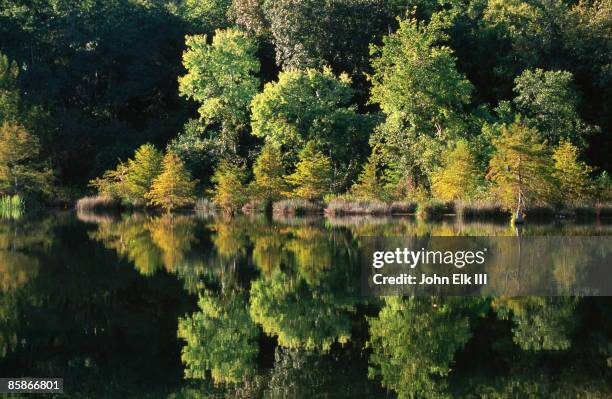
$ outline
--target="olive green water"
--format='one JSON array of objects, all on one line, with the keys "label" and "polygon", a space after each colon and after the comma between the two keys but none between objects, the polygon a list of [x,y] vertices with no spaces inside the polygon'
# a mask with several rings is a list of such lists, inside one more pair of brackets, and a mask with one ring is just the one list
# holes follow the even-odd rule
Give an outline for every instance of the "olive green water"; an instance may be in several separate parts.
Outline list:
[{"label": "olive green water", "polygon": [[[227,219],[200,215],[104,215],[57,213],[0,221],[0,377],[64,377],[65,394],[54,397],[89,398],[371,398],[418,397],[519,398],[578,397],[603,398],[612,396],[612,298],[362,298],[359,288],[360,237],[375,235],[514,235],[517,231],[505,222],[467,222],[451,218],[429,223],[411,218],[309,218],[268,220],[264,217]],[[527,235],[612,235],[612,224],[564,222],[528,223],[520,233]]]}]

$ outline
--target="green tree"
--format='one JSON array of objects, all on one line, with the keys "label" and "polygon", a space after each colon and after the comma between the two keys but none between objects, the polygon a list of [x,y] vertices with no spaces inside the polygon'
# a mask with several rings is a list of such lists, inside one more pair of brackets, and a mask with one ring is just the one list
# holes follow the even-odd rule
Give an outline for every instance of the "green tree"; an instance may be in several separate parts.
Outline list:
[{"label": "green tree", "polygon": [[487,176],[494,184],[495,195],[510,209],[517,207],[521,211],[531,205],[554,202],[557,198],[558,194],[557,182],[553,175],[554,166],[547,144],[543,143],[537,130],[530,128],[518,121],[509,126],[501,128],[500,136],[493,140],[495,152],[489,164],[489,170]]},{"label": "green tree", "polygon": [[[172,11],[183,19],[188,22],[192,29],[202,32],[212,32],[216,29],[228,27],[229,23],[228,18],[233,0],[185,0],[177,2],[177,6],[173,7]],[[174,2],[169,2],[173,6]]]},{"label": "green tree", "polygon": [[476,193],[478,188],[483,182],[483,173],[479,169],[476,159],[469,147],[468,141],[459,140],[454,149],[446,154],[444,165],[432,175],[432,192],[435,198],[445,201],[464,200],[472,198]]},{"label": "green tree", "polygon": [[232,0],[232,15],[236,24],[239,28],[252,35],[259,38],[267,36],[269,29],[269,24],[264,14],[263,5],[266,0]]},{"label": "green tree", "polygon": [[11,62],[4,54],[0,53],[0,123],[7,121],[18,119],[20,100],[20,96],[18,82],[19,69],[17,63],[14,61]]},{"label": "green tree", "polygon": [[500,298],[493,301],[493,307],[500,319],[512,319],[515,324],[513,331],[513,341],[524,350],[536,351],[547,350],[564,350],[569,348],[571,344],[571,336],[576,324],[575,309],[580,299],[573,297],[522,297],[520,298]]},{"label": "green tree", "polygon": [[270,143],[266,143],[253,166],[254,181],[251,184],[251,190],[257,199],[262,201],[269,202],[281,199],[287,191],[287,185],[284,178],[285,170],[279,149]]},{"label": "green tree", "polygon": [[[571,55],[568,59],[570,63],[566,68],[571,68],[584,94],[586,106],[589,111],[589,119],[601,127],[603,134],[597,139],[596,144],[589,147],[591,151],[596,150],[594,159],[607,158],[606,154],[612,153],[612,141],[603,138],[609,136],[612,125],[612,71],[610,57],[612,53],[612,3],[607,0],[595,0],[593,1],[579,1],[571,7],[568,23],[563,28],[562,33],[564,37],[563,43]],[[610,169],[611,163],[603,163]]]},{"label": "green tree", "polygon": [[300,153],[295,172],[285,177],[286,182],[293,187],[291,194],[297,197],[309,200],[317,200],[323,198],[324,195],[331,192],[333,172],[330,159],[318,150],[314,141],[309,141]]},{"label": "green tree", "polygon": [[210,191],[213,196],[213,202],[225,212],[231,214],[236,213],[246,201],[247,195],[245,184],[246,180],[246,169],[244,165],[227,160],[222,160],[218,166],[212,178],[215,187]]},{"label": "green tree", "polygon": [[592,188],[589,176],[593,169],[583,162],[579,161],[579,151],[577,147],[566,140],[562,140],[553,152],[554,166],[554,175],[560,185],[559,187],[563,194],[563,201],[569,204],[578,204],[588,200],[592,193]]},{"label": "green tree", "polygon": [[375,0],[265,0],[263,4],[263,13],[269,24],[270,36],[275,49],[277,65],[281,66],[284,70],[314,68],[321,68],[330,64],[335,71],[345,71],[356,77],[368,69],[369,44],[380,41],[380,37],[397,24],[394,19],[401,11],[401,1]]},{"label": "green tree", "polygon": [[292,163],[296,161],[297,155],[307,142],[313,140],[327,154],[331,156],[335,167],[346,176],[344,183],[349,183],[362,155],[371,125],[371,119],[356,113],[355,107],[350,105],[353,94],[348,76],[344,74],[337,79],[328,68],[321,71],[310,69],[305,71],[293,70],[281,72],[277,82],[266,84],[263,92],[254,97],[252,105],[252,131],[255,136],[264,138],[282,150],[286,162]]},{"label": "green tree", "polygon": [[40,146],[38,138],[23,127],[14,122],[4,121],[0,126],[0,193],[5,194],[26,196],[32,194],[41,194],[50,192],[52,175],[51,170],[40,163]]},{"label": "green tree", "polygon": [[608,201],[612,201],[612,178],[607,171],[604,171],[599,174],[595,180],[594,184],[595,188],[595,195],[597,202],[604,203]]},{"label": "green tree", "polygon": [[566,54],[563,48],[562,32],[567,28],[569,12],[568,2],[563,0],[490,0],[486,4],[479,22],[482,30],[481,34],[494,38],[499,48],[494,54],[487,55],[495,58],[494,67],[496,80],[507,88],[511,78],[520,74],[523,70],[540,66],[550,67],[564,63]]},{"label": "green tree", "polygon": [[101,177],[90,180],[89,186],[95,189],[100,196],[118,199],[129,202],[128,197],[129,194],[126,185],[128,170],[127,164],[120,161],[115,169],[105,171]]},{"label": "green tree", "polygon": [[211,44],[207,43],[207,36],[188,36],[186,40],[187,49],[183,55],[183,65],[189,71],[186,75],[179,77],[179,93],[200,103],[199,111],[201,120],[208,125],[218,125],[221,129],[219,138],[225,147],[235,152],[237,144],[238,133],[248,125],[249,117],[249,106],[253,97],[257,92],[259,87],[259,80],[256,76],[260,69],[260,64],[256,56],[257,47],[254,41],[245,34],[235,29],[217,30]]},{"label": "green tree", "polygon": [[179,319],[178,334],[186,343],[182,351],[182,361],[186,366],[185,375],[190,378],[205,379],[209,370],[215,383],[234,383],[243,382],[252,377],[255,369],[258,350],[257,342],[258,330],[248,314],[248,305],[242,293],[236,290],[214,296],[211,292],[206,291],[200,294],[198,303],[200,310],[192,315]]},{"label": "green tree", "polygon": [[548,142],[551,145],[556,145],[563,139],[568,140],[576,145],[585,146],[585,136],[590,130],[581,119],[577,111],[578,97],[575,91],[571,86],[572,80],[572,73],[565,71],[544,71],[540,69],[535,70],[526,70],[515,79],[515,85],[514,89],[516,96],[513,101],[519,113],[525,117],[525,122],[528,126],[536,128]]},{"label": "green tree", "polygon": [[409,175],[415,180],[427,178],[439,163],[445,142],[452,141],[460,134],[465,134],[462,116],[469,101],[473,85],[455,68],[456,60],[451,49],[440,43],[449,38],[444,32],[449,26],[449,19],[438,13],[433,15],[429,23],[420,22],[413,16],[400,22],[400,27],[398,31],[384,38],[382,47],[374,47],[372,64],[375,72],[370,77],[372,84],[372,102],[379,104],[387,118],[371,139],[371,143],[380,145],[388,159],[397,163],[404,175]]},{"label": "green tree", "polygon": [[379,168],[379,156],[376,149],[374,149],[362,169],[355,184],[351,187],[351,191],[357,198],[365,200],[380,200],[384,198],[384,183],[382,180]]},{"label": "green tree", "polygon": [[172,152],[168,152],[164,157],[162,164],[162,172],[154,179],[150,191],[144,195],[149,204],[155,206],[160,206],[168,212],[180,207],[192,204],[195,202],[194,191],[197,182],[193,180],[190,174],[186,169],[181,159]]},{"label": "green tree", "polygon": [[214,165],[226,155],[226,150],[218,139],[220,132],[216,129],[203,126],[198,120],[191,119],[183,126],[183,131],[168,144],[167,150],[176,153],[184,162],[193,175],[198,177],[204,181],[211,176],[214,171]]},{"label": "green tree", "polygon": [[161,172],[162,168],[163,154],[152,145],[147,143],[138,148],[134,155],[134,159],[128,160],[127,167],[127,171],[125,183],[131,202],[136,205],[143,205],[146,203],[145,194],[150,191],[153,181]]},{"label": "green tree", "polygon": [[446,382],[439,377],[446,377],[450,372],[455,353],[465,345],[472,335],[469,316],[482,315],[484,307],[481,299],[456,298],[416,297],[406,298],[390,297],[385,300],[385,305],[376,317],[369,320],[370,328],[370,345],[373,352],[370,359],[372,365],[370,372],[372,376],[381,376],[382,385],[397,392],[399,398],[436,398],[445,397]]}]

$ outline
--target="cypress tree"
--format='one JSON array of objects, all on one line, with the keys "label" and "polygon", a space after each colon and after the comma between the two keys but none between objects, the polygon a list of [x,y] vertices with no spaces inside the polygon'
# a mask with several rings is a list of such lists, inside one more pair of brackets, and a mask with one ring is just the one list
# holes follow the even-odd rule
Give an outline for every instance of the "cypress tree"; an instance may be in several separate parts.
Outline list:
[{"label": "cypress tree", "polygon": [[592,168],[578,159],[579,151],[577,147],[567,140],[561,140],[560,144],[556,147],[553,153],[553,157],[555,164],[555,168],[554,175],[558,181],[563,194],[564,201],[567,203],[574,203],[587,200],[592,192],[592,187],[589,175],[592,171]]},{"label": "cypress tree", "polygon": [[128,161],[128,170],[125,182],[129,201],[136,205],[146,204],[145,194],[150,191],[154,180],[162,171],[163,154],[152,145],[148,143],[143,145],[136,150],[134,158]]},{"label": "cypress tree", "polygon": [[331,191],[332,176],[333,174],[331,160],[317,149],[314,141],[309,141],[302,150],[299,155],[299,161],[294,173],[285,177],[286,182],[293,187],[292,195],[301,198],[308,200],[318,200]]},{"label": "cypress tree", "polygon": [[266,143],[263,148],[253,167],[254,180],[250,188],[256,199],[267,202],[274,201],[281,199],[287,190],[287,185],[284,179],[285,170],[279,149],[270,143]]},{"label": "cypress tree", "polygon": [[150,191],[144,195],[149,204],[155,206],[160,206],[169,212],[177,208],[195,203],[194,191],[197,181],[193,180],[189,172],[187,171],[183,162],[176,154],[169,152],[164,157],[162,165],[162,173],[154,179]]}]

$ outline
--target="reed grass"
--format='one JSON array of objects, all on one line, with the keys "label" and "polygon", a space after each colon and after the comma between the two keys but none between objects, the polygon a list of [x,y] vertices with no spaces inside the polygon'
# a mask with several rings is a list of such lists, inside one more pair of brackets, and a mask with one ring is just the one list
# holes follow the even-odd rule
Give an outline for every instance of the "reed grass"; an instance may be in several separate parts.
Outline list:
[{"label": "reed grass", "polygon": [[382,215],[391,213],[390,206],[381,201],[352,201],[340,199],[335,199],[330,201],[325,210],[326,214],[331,216],[354,215]]},{"label": "reed grass", "polygon": [[417,210],[417,203],[413,202],[401,201],[397,201],[391,203],[389,207],[392,214],[415,214]]},{"label": "reed grass", "polygon": [[216,210],[216,205],[208,198],[201,197],[195,200],[194,209],[197,213],[207,214],[211,214],[215,212]]},{"label": "reed grass", "polygon": [[495,201],[490,201],[478,200],[476,201],[468,201],[470,202],[459,201],[455,203],[455,208],[457,215],[458,215],[465,219],[485,219],[506,218],[512,213],[500,203]]},{"label": "reed grass", "polygon": [[120,201],[110,197],[100,196],[87,196],[80,199],[76,202],[75,208],[79,211],[109,210],[115,210],[123,208]]},{"label": "reed grass", "polygon": [[248,214],[266,213],[267,211],[271,209],[271,204],[265,201],[249,200],[241,209],[243,213]]},{"label": "reed grass", "polygon": [[453,203],[430,200],[431,201],[422,202],[417,205],[416,214],[419,218],[436,218],[441,217],[448,214],[455,214],[455,207]]},{"label": "reed grass", "polygon": [[321,213],[323,212],[323,207],[321,204],[301,199],[286,199],[274,203],[272,209],[274,214],[281,215],[299,215]]},{"label": "reed grass", "polygon": [[0,197],[0,217],[4,219],[19,219],[23,214],[25,210],[25,203],[22,198],[18,195],[8,196],[9,195]]}]

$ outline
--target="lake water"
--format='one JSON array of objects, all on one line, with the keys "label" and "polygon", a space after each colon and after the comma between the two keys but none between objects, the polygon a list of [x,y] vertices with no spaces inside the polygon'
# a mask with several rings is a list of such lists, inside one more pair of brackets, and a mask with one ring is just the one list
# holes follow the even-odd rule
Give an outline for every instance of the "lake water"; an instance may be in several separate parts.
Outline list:
[{"label": "lake water", "polygon": [[[293,218],[238,217],[232,220],[202,215],[77,215],[67,212],[0,221],[0,377],[64,377],[64,394],[53,397],[92,398],[333,398],[456,397],[483,398],[612,397],[612,298],[537,297],[517,298],[377,298],[360,296],[359,283],[360,237],[402,235],[467,236],[516,235],[516,230],[506,222],[468,222],[449,218],[430,223],[412,218]],[[583,223],[565,222],[529,223],[520,232],[525,235],[612,235],[611,222]]]}]

